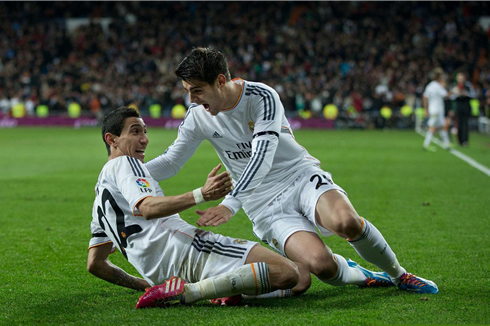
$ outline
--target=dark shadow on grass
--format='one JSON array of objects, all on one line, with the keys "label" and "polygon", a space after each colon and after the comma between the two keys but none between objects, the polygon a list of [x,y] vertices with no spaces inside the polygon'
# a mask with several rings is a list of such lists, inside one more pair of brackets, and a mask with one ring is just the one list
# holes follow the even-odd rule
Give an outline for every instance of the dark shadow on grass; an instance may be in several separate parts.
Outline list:
[{"label": "dark shadow on grass", "polygon": [[306,308],[346,310],[357,309],[365,306],[374,305],[381,300],[386,301],[388,305],[391,302],[396,303],[394,299],[401,295],[415,295],[411,293],[403,293],[395,288],[361,289],[354,287],[333,287],[325,286],[325,289],[310,291],[300,296],[285,298],[253,299],[244,299],[239,305],[226,307],[214,305],[208,302],[201,302],[197,304],[200,308],[213,309],[246,308],[248,307],[253,308],[299,310],[303,310]]},{"label": "dark shadow on grass", "polygon": [[239,306],[216,306],[205,300],[191,306],[173,306],[166,309],[154,309],[136,310],[135,305],[141,293],[131,290],[118,288],[108,290],[102,289],[93,291],[74,290],[60,291],[53,295],[35,295],[19,309],[12,311],[8,317],[13,323],[76,323],[87,317],[104,316],[123,313],[136,318],[147,316],[158,312],[172,315],[176,313],[179,314],[185,311],[206,315],[208,313],[214,314],[224,309],[232,312],[236,309],[242,311],[250,308],[267,311],[272,309],[276,313],[283,311],[297,311],[300,315],[310,310],[323,311],[346,311],[360,309],[366,310],[379,308],[380,301],[388,305],[399,303],[400,296],[410,296],[415,300],[419,300],[420,295],[400,291],[395,288],[365,289],[360,289],[351,286],[345,287],[320,286],[300,296],[287,298],[253,299],[243,300]]}]

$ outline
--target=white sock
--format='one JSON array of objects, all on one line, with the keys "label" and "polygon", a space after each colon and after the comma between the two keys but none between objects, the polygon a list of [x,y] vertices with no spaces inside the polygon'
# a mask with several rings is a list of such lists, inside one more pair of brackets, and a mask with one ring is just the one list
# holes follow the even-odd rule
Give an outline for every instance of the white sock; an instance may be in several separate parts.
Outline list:
[{"label": "white sock", "polygon": [[363,225],[361,233],[354,239],[348,241],[363,259],[375,265],[386,272],[393,278],[398,278],[406,272],[404,268],[400,266],[396,256],[382,235],[377,228],[364,218],[363,221]]},{"label": "white sock", "polygon": [[184,286],[185,290],[185,299],[186,303],[191,303],[205,299],[210,299],[233,296],[239,294],[260,295],[271,291],[268,267],[266,263],[251,263],[243,266],[233,271],[209,278],[196,283],[189,283]]},{"label": "white sock", "polygon": [[448,148],[450,144],[449,137],[447,131],[443,130],[440,130],[439,133],[441,137],[441,138],[443,141],[445,148]]},{"label": "white sock", "polygon": [[292,295],[292,290],[290,289],[286,289],[288,290],[278,290],[271,292],[259,295],[243,295],[243,298],[248,299],[259,299],[272,298],[276,298],[291,297]]},{"label": "white sock", "polygon": [[353,285],[364,285],[366,278],[364,274],[359,269],[349,267],[349,266],[345,258],[336,254],[332,254],[337,262],[338,266],[338,270],[337,274],[334,278],[327,280],[320,280],[323,282],[334,286]]},{"label": "white sock", "polygon": [[433,135],[432,131],[428,130],[430,131],[427,131],[425,139],[423,144],[424,148],[428,148],[428,147],[430,144],[431,140],[433,136]]}]

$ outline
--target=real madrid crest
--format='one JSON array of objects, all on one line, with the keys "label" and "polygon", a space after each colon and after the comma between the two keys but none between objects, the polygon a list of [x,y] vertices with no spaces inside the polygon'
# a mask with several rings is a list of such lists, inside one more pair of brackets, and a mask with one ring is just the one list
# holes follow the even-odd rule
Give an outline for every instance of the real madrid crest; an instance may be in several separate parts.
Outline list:
[{"label": "real madrid crest", "polygon": [[278,244],[279,246],[277,239],[273,238],[272,240],[272,244],[273,244],[275,248],[279,248]]},{"label": "real madrid crest", "polygon": [[254,132],[254,125],[255,125],[253,121],[250,121],[248,124],[250,132],[253,134]]}]

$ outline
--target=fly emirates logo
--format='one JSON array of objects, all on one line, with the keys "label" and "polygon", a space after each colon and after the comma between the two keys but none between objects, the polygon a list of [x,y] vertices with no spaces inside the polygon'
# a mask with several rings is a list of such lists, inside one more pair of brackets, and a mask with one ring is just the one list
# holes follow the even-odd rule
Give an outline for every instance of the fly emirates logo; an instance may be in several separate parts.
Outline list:
[{"label": "fly emirates logo", "polygon": [[232,151],[226,150],[225,152],[228,158],[232,160],[247,159],[249,159],[252,155],[252,146],[251,142],[246,142],[248,143],[237,143],[236,146],[238,149],[238,151]]}]

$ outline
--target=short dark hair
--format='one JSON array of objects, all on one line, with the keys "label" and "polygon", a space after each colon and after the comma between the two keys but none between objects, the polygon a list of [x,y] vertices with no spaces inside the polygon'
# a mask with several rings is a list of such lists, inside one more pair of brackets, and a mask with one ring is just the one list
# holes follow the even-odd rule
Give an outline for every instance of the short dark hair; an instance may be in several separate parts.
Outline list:
[{"label": "short dark hair", "polygon": [[105,140],[105,134],[110,133],[120,137],[126,119],[130,117],[134,117],[141,118],[140,114],[134,109],[127,107],[123,106],[116,109],[107,114],[104,118],[102,124],[102,138],[106,146],[109,155],[111,154],[109,145]]},{"label": "short dark hair", "polygon": [[174,72],[176,76],[184,81],[198,80],[210,84],[214,83],[219,74],[225,75],[227,81],[231,80],[228,64],[225,56],[219,51],[210,47],[206,48],[198,47],[193,49],[189,55],[185,57],[175,70]]}]

